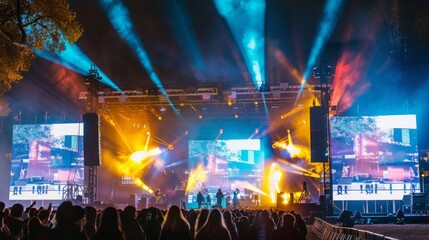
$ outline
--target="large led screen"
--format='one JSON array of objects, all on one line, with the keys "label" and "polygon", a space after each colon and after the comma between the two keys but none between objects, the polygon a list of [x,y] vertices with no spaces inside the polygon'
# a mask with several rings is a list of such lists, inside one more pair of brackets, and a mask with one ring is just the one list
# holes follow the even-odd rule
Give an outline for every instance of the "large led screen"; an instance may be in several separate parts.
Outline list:
[{"label": "large led screen", "polygon": [[402,200],[404,195],[420,192],[419,166],[415,115],[389,115],[384,116],[338,117],[332,117],[330,121],[333,192],[333,200]]},{"label": "large led screen", "polygon": [[84,175],[83,168],[83,124],[72,123],[70,124],[21,125],[13,125],[12,154],[12,161],[10,175],[10,191],[9,196],[10,200],[59,200],[63,199],[64,190],[67,185],[72,185],[76,187],[83,186]]},{"label": "large led screen", "polygon": [[264,153],[259,139],[244,139],[242,140],[193,140],[189,141],[189,172],[193,175],[191,179],[193,182],[189,194],[200,191],[207,193],[211,195],[216,193],[219,188],[224,192],[228,193],[238,188],[243,194],[245,188],[249,189],[253,188],[260,189],[262,175],[264,172]]}]

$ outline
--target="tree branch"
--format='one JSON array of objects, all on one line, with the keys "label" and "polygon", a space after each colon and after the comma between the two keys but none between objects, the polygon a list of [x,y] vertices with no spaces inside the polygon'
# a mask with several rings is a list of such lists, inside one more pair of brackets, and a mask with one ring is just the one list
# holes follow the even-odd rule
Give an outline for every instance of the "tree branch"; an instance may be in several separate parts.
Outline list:
[{"label": "tree branch", "polygon": [[25,47],[25,44],[21,43],[22,42],[17,42],[14,38],[14,36],[8,32],[4,30],[6,24],[10,24],[17,25],[12,21],[6,21],[0,28],[0,34],[2,35],[13,44],[20,47]]},{"label": "tree branch", "polygon": [[27,27],[33,24],[34,24],[40,20],[44,18],[48,18],[45,16],[38,16],[36,17],[31,21],[27,23],[22,25],[23,28]]},{"label": "tree branch", "polygon": [[26,41],[27,35],[23,26],[21,15],[21,5],[20,0],[17,0],[16,3],[17,3],[16,10],[17,8],[16,15],[18,23],[18,25],[17,25],[20,31],[21,35],[21,40],[19,41],[20,43],[25,45]]}]

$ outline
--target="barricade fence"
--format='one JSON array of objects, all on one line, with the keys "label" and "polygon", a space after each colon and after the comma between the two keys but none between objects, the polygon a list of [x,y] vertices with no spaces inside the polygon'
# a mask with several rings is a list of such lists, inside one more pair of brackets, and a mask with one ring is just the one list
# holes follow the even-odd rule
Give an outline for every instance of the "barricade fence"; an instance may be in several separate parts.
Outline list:
[{"label": "barricade fence", "polygon": [[319,218],[316,217],[312,226],[312,230],[320,239],[325,240],[398,240],[398,239],[390,237],[364,230],[360,230],[355,228],[336,226],[328,223]]}]

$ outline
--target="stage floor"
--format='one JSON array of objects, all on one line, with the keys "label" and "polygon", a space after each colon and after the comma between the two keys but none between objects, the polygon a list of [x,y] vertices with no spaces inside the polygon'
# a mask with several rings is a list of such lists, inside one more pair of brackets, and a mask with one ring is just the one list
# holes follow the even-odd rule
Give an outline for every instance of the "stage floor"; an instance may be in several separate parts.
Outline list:
[{"label": "stage floor", "polygon": [[419,193],[420,191],[420,184],[418,183],[405,182],[389,183],[374,183],[354,182],[350,184],[333,184],[333,197],[334,201],[348,201],[352,200],[356,201],[375,200],[402,200],[404,195],[410,194],[414,192]]},{"label": "stage floor", "polygon": [[[24,186],[10,186],[9,195],[9,200],[63,200],[63,194],[64,189],[68,184],[60,184],[56,185],[48,184],[27,184]],[[83,190],[83,186],[82,187]]]}]

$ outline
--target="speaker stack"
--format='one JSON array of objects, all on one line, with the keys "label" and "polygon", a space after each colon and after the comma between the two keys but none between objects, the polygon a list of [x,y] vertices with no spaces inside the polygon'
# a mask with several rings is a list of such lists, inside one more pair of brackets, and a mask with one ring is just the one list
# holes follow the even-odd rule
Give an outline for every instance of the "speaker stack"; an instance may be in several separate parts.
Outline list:
[{"label": "speaker stack", "polygon": [[84,147],[84,166],[100,166],[100,127],[99,123],[100,121],[98,113],[86,113],[83,115],[84,133],[83,143]]},{"label": "speaker stack", "polygon": [[327,118],[324,107],[320,106],[315,106],[310,108],[310,132],[311,162],[321,163],[328,162],[327,146]]}]

